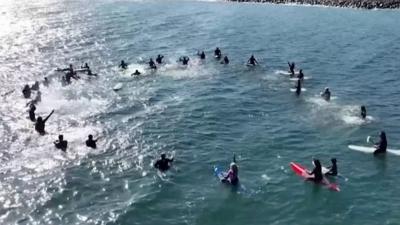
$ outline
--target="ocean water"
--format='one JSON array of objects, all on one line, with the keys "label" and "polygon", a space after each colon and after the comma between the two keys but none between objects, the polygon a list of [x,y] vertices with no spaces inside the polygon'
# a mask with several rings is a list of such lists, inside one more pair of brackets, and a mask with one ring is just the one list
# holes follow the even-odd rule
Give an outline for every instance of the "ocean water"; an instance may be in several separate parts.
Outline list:
[{"label": "ocean water", "polygon": [[[400,14],[398,10],[365,10],[260,4],[246,4],[206,1],[191,1],[41,0],[35,1],[20,0],[0,2],[0,148],[0,224],[138,224],[142,225],[173,224],[223,225],[264,224],[400,224],[400,209],[398,156],[377,157],[347,149],[348,144],[368,146],[367,135],[376,136],[381,129],[386,131],[390,148],[400,149],[399,129]],[[298,162],[310,168],[313,156],[329,166],[331,157],[336,157],[342,178],[336,178],[342,192],[333,192],[323,187],[304,181],[290,170],[289,162]],[[24,85],[41,80],[47,75],[51,81],[49,88],[41,86],[42,100],[37,106],[37,114],[43,116],[56,109],[46,126],[47,136],[38,136],[28,118],[26,103],[21,92]],[[228,167],[233,154],[237,155],[242,188],[234,190],[218,182],[212,171],[214,165]],[[61,74],[54,69],[72,64],[79,68],[86,61],[99,76],[88,79],[85,75],[67,87],[60,84]],[[288,61],[295,61],[309,79],[303,83],[307,91],[298,96],[288,90],[295,85],[286,75]],[[151,166],[163,151],[176,157],[173,167],[167,174],[159,174]],[[155,72],[148,71],[144,62],[158,54],[165,55],[166,64]],[[230,57],[231,65],[222,65],[212,58],[213,49],[217,46]],[[67,154],[55,149],[52,142],[62,133],[69,142]],[[100,138],[97,150],[85,148],[84,143],[88,133]],[[328,103],[319,98],[319,92],[329,86],[334,99]],[[255,68],[246,68],[245,63],[253,53],[261,64]],[[358,118],[360,105],[366,105],[370,117],[366,122]],[[182,54],[192,58],[187,68],[180,67],[176,61]],[[129,71],[121,72],[116,68],[121,59],[130,63]],[[206,51],[207,59],[202,63],[195,55],[198,50]],[[145,74],[139,77],[129,76],[137,68]],[[119,82],[124,87],[116,93],[111,89]]]}]

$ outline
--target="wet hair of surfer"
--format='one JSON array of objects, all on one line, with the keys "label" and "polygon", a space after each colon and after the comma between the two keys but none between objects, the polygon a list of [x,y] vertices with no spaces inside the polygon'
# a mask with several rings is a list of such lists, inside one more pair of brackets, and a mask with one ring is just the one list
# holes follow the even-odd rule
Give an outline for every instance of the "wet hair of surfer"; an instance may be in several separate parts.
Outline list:
[{"label": "wet hair of surfer", "polygon": [[175,158],[168,158],[167,159],[166,154],[162,153],[164,154],[161,154],[161,159],[157,160],[155,164],[154,163],[154,167],[160,170],[161,171],[167,171],[170,167],[170,163],[172,163],[174,159]]},{"label": "wet hair of surfer", "polygon": [[61,150],[65,152],[67,150],[68,142],[69,141],[64,140],[63,135],[59,135],[58,138],[59,139],[55,141],[54,144],[56,148]]},{"label": "wet hair of surfer", "polygon": [[361,107],[361,116],[364,120],[366,118],[367,114],[366,108],[363,104]]}]

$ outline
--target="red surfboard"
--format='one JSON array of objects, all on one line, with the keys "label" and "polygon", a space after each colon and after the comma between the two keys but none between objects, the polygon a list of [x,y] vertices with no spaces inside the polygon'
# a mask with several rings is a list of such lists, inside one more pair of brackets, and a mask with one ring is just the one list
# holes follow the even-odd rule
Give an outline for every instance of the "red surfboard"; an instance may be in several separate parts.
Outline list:
[{"label": "red surfboard", "polygon": [[[307,172],[308,170],[304,167],[301,165],[297,163],[291,162],[290,164],[291,168],[297,175],[302,177],[305,179],[312,178],[313,176],[308,174]],[[333,183],[330,183],[324,176],[324,178],[320,184],[325,186],[331,190],[339,192],[340,190],[339,186],[337,184]]]}]

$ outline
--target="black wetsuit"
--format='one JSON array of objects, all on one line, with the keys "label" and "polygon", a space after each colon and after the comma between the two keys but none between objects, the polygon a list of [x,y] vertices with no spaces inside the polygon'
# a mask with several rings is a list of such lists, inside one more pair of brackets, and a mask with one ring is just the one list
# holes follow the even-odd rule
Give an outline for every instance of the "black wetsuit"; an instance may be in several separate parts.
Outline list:
[{"label": "black wetsuit", "polygon": [[22,91],[23,94],[25,98],[30,98],[31,94],[31,90],[29,86],[25,86],[23,90]]},{"label": "black wetsuit", "polygon": [[338,172],[337,171],[337,165],[335,164],[331,164],[333,165],[329,168],[330,170],[325,174],[328,175],[333,176],[337,176]]},{"label": "black wetsuit", "polygon": [[374,152],[374,154],[385,153],[386,153],[387,147],[387,141],[386,139],[382,139],[378,142],[380,143],[377,143],[377,148]]},{"label": "black wetsuit", "polygon": [[96,149],[97,147],[96,142],[98,141],[96,140],[92,140],[88,139],[87,141],[86,139],[86,146],[89,147]]},{"label": "black wetsuit", "polygon": [[61,141],[57,141],[54,143],[56,148],[61,150],[65,152],[67,148],[68,142],[65,140]]},{"label": "black wetsuit", "polygon": [[203,51],[200,55],[200,59],[205,59],[206,57],[204,52]]},{"label": "black wetsuit", "polygon": [[170,159],[167,158],[158,160],[157,161],[154,165],[154,167],[162,171],[165,171],[169,169],[170,167],[169,163],[173,162],[173,159]]},{"label": "black wetsuit", "polygon": [[189,59],[188,57],[183,57],[182,60],[182,64],[184,65],[188,65]]},{"label": "black wetsuit", "polygon": [[31,105],[30,109],[29,110],[29,117],[32,122],[35,122],[36,120],[35,116],[35,112],[36,108],[35,105]]},{"label": "black wetsuit", "polygon": [[159,64],[163,63],[162,62],[162,60],[164,56],[160,56],[160,55],[156,58],[156,62]]},{"label": "black wetsuit", "polygon": [[304,78],[304,76],[303,72],[299,72],[298,78],[301,80],[305,79]]},{"label": "black wetsuit", "polygon": [[300,95],[301,91],[301,82],[302,81],[298,80],[296,88],[296,94],[299,95]]},{"label": "black wetsuit", "polygon": [[310,175],[314,175],[314,178],[309,178],[315,182],[320,182],[324,179],[323,178],[321,167],[319,168],[315,167],[311,173],[310,174]]},{"label": "black wetsuit", "polygon": [[229,64],[229,60],[228,57],[225,56],[224,59],[224,64]]},{"label": "black wetsuit", "polygon": [[214,54],[217,58],[221,58],[221,53],[220,49],[216,49],[214,52]]},{"label": "black wetsuit", "polygon": [[152,69],[157,69],[156,65],[155,65],[154,61],[150,60],[149,63],[149,67]]}]

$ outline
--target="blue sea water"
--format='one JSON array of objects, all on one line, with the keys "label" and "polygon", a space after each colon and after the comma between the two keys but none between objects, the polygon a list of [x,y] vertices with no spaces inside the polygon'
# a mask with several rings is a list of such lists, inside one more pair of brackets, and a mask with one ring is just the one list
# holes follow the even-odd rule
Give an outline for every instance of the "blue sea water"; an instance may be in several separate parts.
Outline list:
[{"label": "blue sea water", "polygon": [[[352,144],[367,146],[366,137],[385,129],[390,148],[400,149],[399,128],[400,14],[398,10],[362,10],[334,8],[198,1],[39,0],[35,1],[18,0],[0,2],[0,91],[0,224],[197,224],[201,225],[246,224],[400,224],[399,170],[399,156],[374,157],[370,154],[348,150],[347,145]],[[324,165],[329,165],[331,156],[337,158],[340,173],[346,178],[336,178],[342,192],[333,192],[323,187],[304,181],[290,170],[289,162],[298,162],[311,169],[311,158],[319,158]],[[49,88],[41,86],[42,100],[37,106],[37,114],[43,116],[56,109],[46,126],[49,135],[39,137],[28,118],[26,103],[21,92],[24,84],[42,80],[47,75],[51,81]],[[213,165],[228,167],[233,154],[237,155],[242,187],[236,191],[219,183],[213,174]],[[61,73],[54,70],[72,63],[79,68],[86,61],[99,77],[81,79],[63,87],[60,82]],[[295,85],[286,74],[288,61],[294,61],[309,79],[303,83],[307,91],[298,96],[288,90]],[[175,157],[173,168],[166,174],[160,174],[151,166],[163,151]],[[158,54],[165,55],[166,64],[154,72],[147,70],[145,62]],[[69,141],[68,153],[55,150],[53,144],[59,133]],[[230,59],[230,65],[222,65],[211,57],[217,45]],[[83,143],[89,133],[100,138],[96,151],[86,148]],[[318,95],[326,86],[332,90],[333,99],[328,104]],[[183,54],[192,58],[187,68],[180,67],[176,61]],[[261,65],[250,69],[244,65],[252,53]],[[370,117],[365,121],[358,118],[360,105],[366,105]],[[128,71],[122,72],[116,67],[122,59],[130,63]],[[208,57],[202,63],[195,54],[199,50],[205,51]],[[136,68],[145,73],[139,77],[129,76]],[[118,82],[124,85],[118,93],[111,90]]]}]

